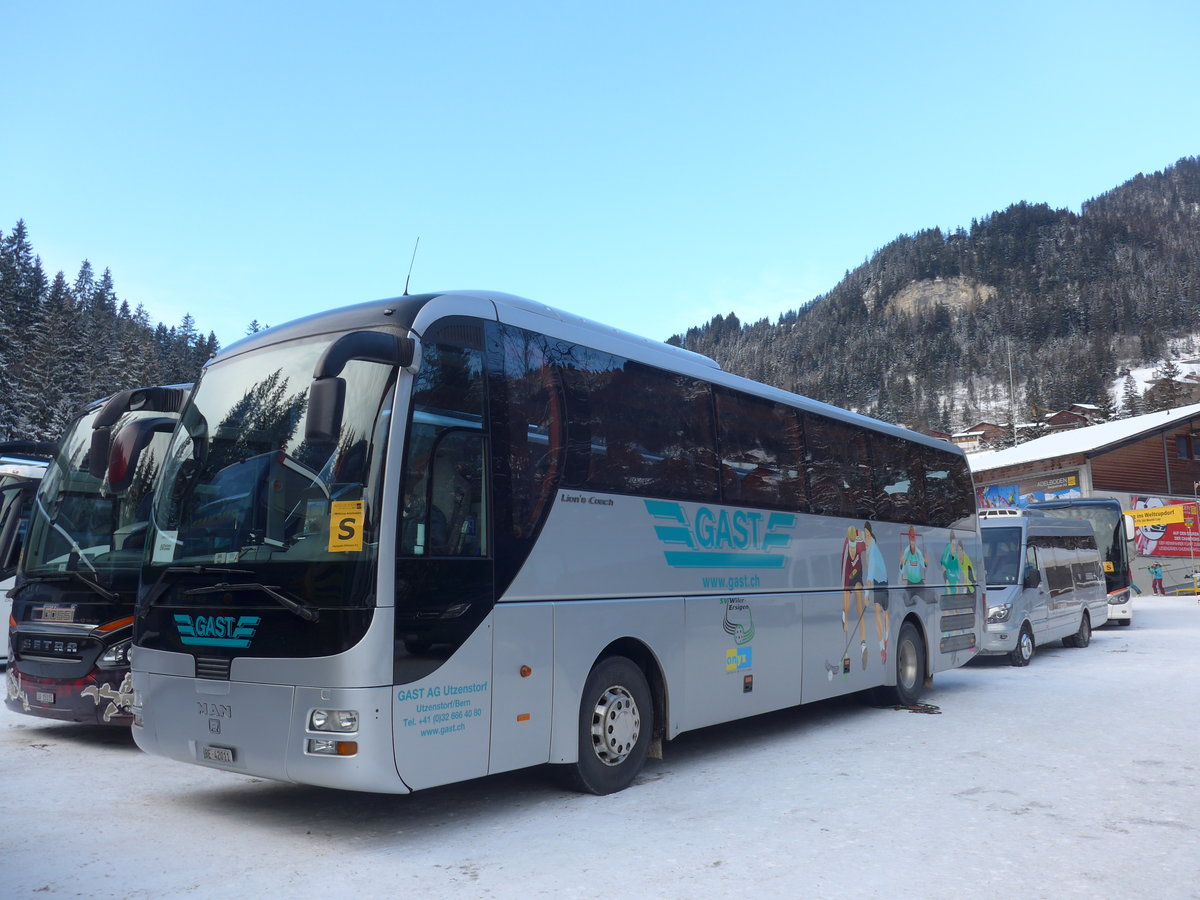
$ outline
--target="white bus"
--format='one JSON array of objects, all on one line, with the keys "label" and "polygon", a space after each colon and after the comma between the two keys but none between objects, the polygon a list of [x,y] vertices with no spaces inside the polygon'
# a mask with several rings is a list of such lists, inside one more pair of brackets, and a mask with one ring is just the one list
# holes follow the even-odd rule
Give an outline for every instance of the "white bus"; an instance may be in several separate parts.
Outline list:
[{"label": "white bus", "polygon": [[509,295],[463,292],[399,297],[320,314],[247,337],[207,363],[174,435],[157,494],[135,625],[133,736],[145,751],[230,771],[301,783],[394,794],[544,763],[558,764],[574,787],[601,794],[627,787],[650,754],[683,731],[868,688],[893,703],[912,704],[933,673],[969,661],[981,640],[984,610],[972,560],[981,554],[971,478],[962,453],[949,444],[724,373],[713,361]]}]

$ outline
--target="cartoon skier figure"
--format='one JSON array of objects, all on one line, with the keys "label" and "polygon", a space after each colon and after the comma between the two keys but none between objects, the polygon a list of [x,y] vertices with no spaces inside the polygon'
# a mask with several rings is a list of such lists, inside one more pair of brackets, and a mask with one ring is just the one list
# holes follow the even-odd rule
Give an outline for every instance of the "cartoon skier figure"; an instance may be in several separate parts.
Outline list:
[{"label": "cartoon skier figure", "polygon": [[854,526],[849,526],[843,549],[843,577],[844,581],[842,622],[844,632],[848,633],[853,630],[849,619],[851,599],[854,600],[860,637],[862,665],[866,669],[867,649],[865,640],[866,628],[864,620],[863,573],[865,548],[862,537]]},{"label": "cartoon skier figure", "polygon": [[908,543],[900,555],[900,582],[906,589],[905,603],[910,606],[915,605],[915,596],[929,601],[924,585],[924,576],[929,563],[923,547],[918,546],[917,540],[918,535],[911,524],[907,532],[903,532],[908,538]]},{"label": "cartoon skier figure", "polygon": [[946,588],[946,595],[952,595],[958,593],[958,587],[963,577],[960,561],[958,542],[956,538],[952,538],[946,546],[940,558],[940,563]]},{"label": "cartoon skier figure", "polygon": [[864,538],[866,551],[865,582],[871,589],[881,659],[884,664],[887,660],[888,640],[890,632],[888,573],[885,560],[876,540],[870,522],[864,522],[860,533]]}]

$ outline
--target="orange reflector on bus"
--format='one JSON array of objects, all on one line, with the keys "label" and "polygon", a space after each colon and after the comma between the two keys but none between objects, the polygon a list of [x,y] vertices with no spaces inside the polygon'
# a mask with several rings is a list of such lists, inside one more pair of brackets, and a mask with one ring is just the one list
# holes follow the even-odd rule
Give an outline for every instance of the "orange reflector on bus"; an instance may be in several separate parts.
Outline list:
[{"label": "orange reflector on bus", "polygon": [[126,626],[132,625],[135,617],[129,616],[97,626],[95,630],[98,633],[107,633]]},{"label": "orange reflector on bus", "polygon": [[517,717],[517,722],[525,722],[530,720],[531,715],[527,713],[523,714],[519,714]]}]

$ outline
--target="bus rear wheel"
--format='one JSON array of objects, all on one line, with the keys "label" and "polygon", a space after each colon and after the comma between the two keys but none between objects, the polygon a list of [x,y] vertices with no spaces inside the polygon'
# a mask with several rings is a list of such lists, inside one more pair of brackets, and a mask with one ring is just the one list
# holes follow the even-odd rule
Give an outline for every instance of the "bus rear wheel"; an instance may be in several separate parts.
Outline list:
[{"label": "bus rear wheel", "polygon": [[1035,644],[1031,627],[1027,623],[1022,625],[1015,648],[1009,653],[1009,660],[1012,666],[1019,667],[1027,666],[1033,657],[1035,650]]},{"label": "bus rear wheel", "polygon": [[882,706],[914,706],[917,702],[924,686],[926,674],[926,653],[924,641],[918,629],[907,620],[900,628],[895,652],[896,682],[894,686],[886,685],[872,689],[871,696],[876,704]]},{"label": "bus rear wheel", "polygon": [[601,795],[619,791],[630,785],[645,764],[653,732],[653,702],[646,677],[637,665],[625,657],[607,657],[593,668],[585,684],[580,706],[578,763],[564,767],[567,784],[576,790]]},{"label": "bus rear wheel", "polygon": [[1065,647],[1085,648],[1090,644],[1091,634],[1090,618],[1086,612],[1082,616],[1079,628],[1075,634],[1063,639],[1063,643]]}]

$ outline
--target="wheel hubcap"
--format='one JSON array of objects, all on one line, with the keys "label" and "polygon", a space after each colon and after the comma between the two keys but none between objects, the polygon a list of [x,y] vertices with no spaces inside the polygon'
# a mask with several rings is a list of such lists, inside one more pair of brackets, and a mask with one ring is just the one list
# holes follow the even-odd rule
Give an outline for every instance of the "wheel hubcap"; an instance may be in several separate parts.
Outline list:
[{"label": "wheel hubcap", "polygon": [[910,689],[916,685],[918,677],[917,666],[917,654],[915,646],[909,640],[900,644],[897,665],[898,679],[905,688]]},{"label": "wheel hubcap", "polygon": [[1030,637],[1027,633],[1022,633],[1019,639],[1020,651],[1022,658],[1029,659],[1032,654],[1032,641]]},{"label": "wheel hubcap", "polygon": [[640,733],[641,719],[638,707],[633,697],[624,687],[617,685],[608,688],[598,699],[592,713],[591,735],[593,750],[600,761],[609,766],[619,765],[626,759],[636,744]]}]

